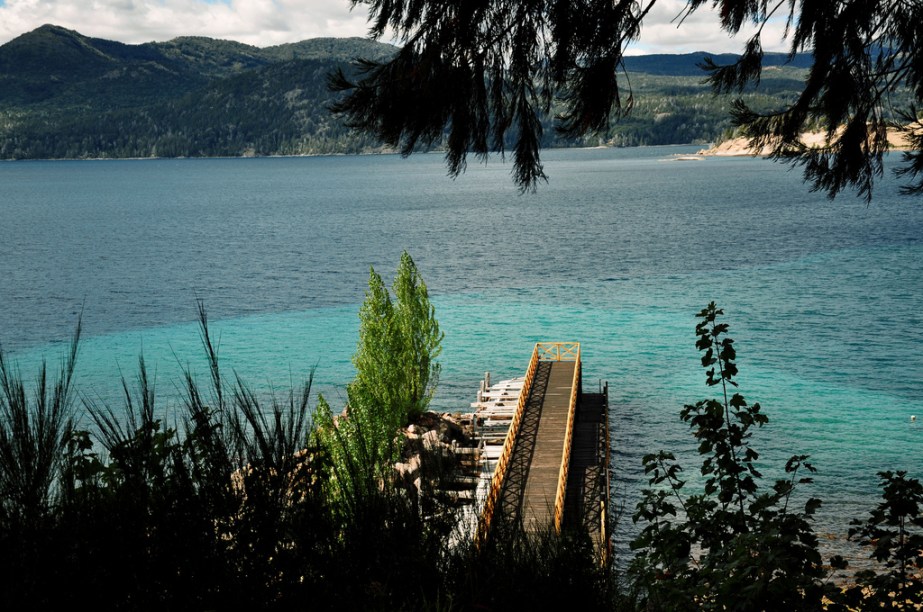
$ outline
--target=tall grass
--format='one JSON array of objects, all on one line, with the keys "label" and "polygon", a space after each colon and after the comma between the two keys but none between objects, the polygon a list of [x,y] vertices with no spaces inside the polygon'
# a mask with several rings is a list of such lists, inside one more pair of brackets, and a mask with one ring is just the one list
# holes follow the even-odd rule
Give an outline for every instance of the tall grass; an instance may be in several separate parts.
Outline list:
[{"label": "tall grass", "polygon": [[[76,606],[110,610],[464,609],[520,607],[522,603],[571,600],[602,608],[613,602],[606,577],[571,540],[520,538],[478,552],[466,536],[447,537],[458,528],[453,508],[424,486],[423,494],[380,471],[369,472],[362,456],[351,455],[352,449],[373,446],[360,428],[349,436],[316,436],[311,410],[312,375],[286,393],[263,398],[236,375],[223,373],[204,307],[199,303],[201,338],[209,369],[208,383],[201,384],[191,370],[184,370],[183,401],[170,415],[157,397],[154,381],[142,357],[133,380],[122,377],[123,397],[115,406],[84,399],[88,423],[75,423],[73,375],[80,335],[79,325],[56,379],[43,366],[30,394],[21,372],[0,355],[0,610],[59,609]],[[424,480],[436,482],[452,468],[443,456],[423,456]],[[354,483],[345,499],[328,485],[333,478]]]},{"label": "tall grass", "polygon": [[0,475],[0,517],[5,521],[28,521],[42,519],[50,511],[55,492],[54,486],[62,457],[62,452],[72,426],[70,417],[71,385],[76,358],[80,329],[79,323],[69,352],[62,365],[60,374],[55,382],[49,383],[46,363],[42,363],[31,400],[20,372],[11,366],[0,348]]},{"label": "tall grass", "polygon": [[59,524],[62,489],[60,476],[64,467],[65,452],[73,431],[71,414],[72,384],[81,328],[79,321],[73,340],[56,379],[50,382],[46,363],[42,363],[32,393],[28,393],[21,372],[8,362],[0,346],[0,574],[14,592],[40,592],[42,585],[41,573],[48,554],[55,544],[54,534]]}]

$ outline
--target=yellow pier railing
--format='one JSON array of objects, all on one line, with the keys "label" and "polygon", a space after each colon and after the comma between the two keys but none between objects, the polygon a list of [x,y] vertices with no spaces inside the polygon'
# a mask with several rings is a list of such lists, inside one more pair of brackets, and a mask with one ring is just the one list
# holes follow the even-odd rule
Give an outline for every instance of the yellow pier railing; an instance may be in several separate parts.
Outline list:
[{"label": "yellow pier railing", "polygon": [[539,355],[539,360],[546,361],[580,361],[580,342],[540,342],[535,345]]},{"label": "yellow pier railing", "polygon": [[[563,525],[564,505],[572,446],[574,422],[581,381],[581,359],[579,343],[570,343],[566,345],[559,345],[568,347],[563,355],[569,358],[573,356],[575,365],[568,410],[568,415],[562,454],[562,459],[557,488],[554,512],[554,524],[556,533],[560,533]],[[563,360],[561,357],[563,349],[559,349],[559,360]]]},{"label": "yellow pier railing", "polygon": [[554,512],[554,523],[556,531],[560,532],[563,520],[564,502],[571,449],[575,414],[581,381],[580,344],[576,342],[538,342],[534,347],[513,419],[507,434],[501,454],[492,476],[491,483],[480,518],[475,542],[479,546],[485,543],[489,534],[497,503],[502,491],[506,473],[519,431],[524,411],[528,402],[539,361],[572,361],[576,362],[569,401],[568,414],[562,458],[556,494]]},{"label": "yellow pier railing", "polygon": [[539,360],[539,349],[537,344],[532,353],[514,416],[506,436],[503,448],[498,463],[495,468],[487,498],[480,519],[476,536],[475,543],[479,547],[487,540],[497,501],[500,495],[507,469],[521,422],[523,413],[530,394],[532,385]]}]

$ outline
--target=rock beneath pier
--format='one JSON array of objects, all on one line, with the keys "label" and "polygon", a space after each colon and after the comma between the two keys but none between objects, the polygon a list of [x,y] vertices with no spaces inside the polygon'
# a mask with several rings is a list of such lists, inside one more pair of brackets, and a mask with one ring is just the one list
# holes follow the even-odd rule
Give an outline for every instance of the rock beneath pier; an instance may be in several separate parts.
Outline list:
[{"label": "rock beneath pier", "polygon": [[[467,482],[469,474],[463,473],[469,469],[468,455],[474,451],[475,442],[460,423],[466,417],[449,413],[426,412],[420,415],[402,431],[403,448],[400,461],[394,465],[394,480],[418,495],[428,491],[438,496],[450,495],[453,503],[458,501],[458,482]],[[466,447],[470,452],[459,451]]]}]

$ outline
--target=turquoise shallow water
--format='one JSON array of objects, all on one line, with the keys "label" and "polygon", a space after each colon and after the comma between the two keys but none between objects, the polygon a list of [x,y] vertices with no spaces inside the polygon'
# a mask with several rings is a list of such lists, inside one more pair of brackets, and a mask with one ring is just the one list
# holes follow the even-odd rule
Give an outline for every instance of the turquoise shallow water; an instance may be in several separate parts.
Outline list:
[{"label": "turquoise shallow water", "polygon": [[533,195],[518,196],[503,165],[476,166],[455,182],[446,178],[439,156],[351,158],[24,163],[0,165],[0,224],[7,238],[1,246],[0,342],[25,373],[33,371],[42,356],[55,362],[82,308],[86,331],[79,359],[77,385],[82,396],[118,405],[118,372],[133,378],[139,352],[155,372],[165,415],[177,403],[181,364],[207,379],[195,321],[195,296],[207,303],[224,365],[264,393],[284,393],[315,366],[315,388],[340,404],[358,328],[357,312],[370,265],[390,277],[402,248],[410,249],[431,289],[445,338],[438,409],[467,409],[485,370],[497,377],[520,375],[535,340],[577,340],[582,343],[587,384],[610,382],[615,498],[630,510],[642,481],[640,456],[661,448],[689,452],[692,440],[677,417],[682,405],[708,396],[694,344],[694,314],[713,299],[725,308],[739,354],[741,391],[762,405],[772,422],[753,440],[771,477],[792,453],[810,453],[820,473],[810,492],[827,500],[818,529],[842,534],[845,516],[857,516],[874,503],[876,470],[907,469],[919,477],[923,460],[923,209],[886,181],[871,206],[847,197],[831,202],[806,190],[798,176],[763,160],[668,161],[679,149],[559,151],[548,154],[550,182]]}]

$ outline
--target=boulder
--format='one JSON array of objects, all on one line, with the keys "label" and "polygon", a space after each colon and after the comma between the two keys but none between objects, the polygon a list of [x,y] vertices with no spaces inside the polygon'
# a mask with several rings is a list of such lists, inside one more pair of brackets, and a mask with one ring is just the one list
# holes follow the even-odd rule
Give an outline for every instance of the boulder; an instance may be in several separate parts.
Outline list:
[{"label": "boulder", "polygon": [[425,432],[422,437],[425,451],[433,451],[437,449],[441,446],[441,438],[438,430],[435,429]]}]

